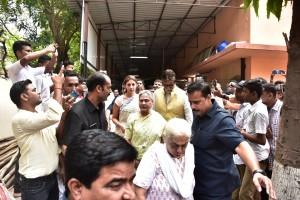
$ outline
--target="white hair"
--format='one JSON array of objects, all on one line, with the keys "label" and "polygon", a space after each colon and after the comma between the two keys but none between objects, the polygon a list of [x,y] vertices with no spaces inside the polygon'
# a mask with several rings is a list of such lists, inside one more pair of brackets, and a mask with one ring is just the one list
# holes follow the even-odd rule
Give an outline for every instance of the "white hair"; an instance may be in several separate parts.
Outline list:
[{"label": "white hair", "polygon": [[153,101],[154,100],[154,96],[152,92],[148,90],[142,90],[139,94],[139,98],[142,96],[147,96]]},{"label": "white hair", "polygon": [[179,136],[185,136],[189,138],[191,137],[191,126],[186,120],[178,118],[175,118],[171,119],[166,123],[163,135],[164,137]]}]

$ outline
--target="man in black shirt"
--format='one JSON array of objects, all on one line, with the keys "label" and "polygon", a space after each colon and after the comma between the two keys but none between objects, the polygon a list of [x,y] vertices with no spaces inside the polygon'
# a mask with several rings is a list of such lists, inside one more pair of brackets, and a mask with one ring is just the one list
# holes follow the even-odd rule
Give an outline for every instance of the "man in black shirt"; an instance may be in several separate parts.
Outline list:
[{"label": "man in black shirt", "polygon": [[105,115],[105,107],[104,102],[110,94],[111,90],[111,80],[107,75],[100,72],[96,72],[96,73],[89,77],[87,81],[88,95],[83,99],[77,103],[73,105],[72,109],[69,112],[66,118],[64,126],[64,136],[63,140],[64,150],[70,143],[73,137],[78,134],[84,130],[94,129],[98,129],[107,130],[107,125],[108,127],[107,121]]},{"label": "man in black shirt", "polygon": [[261,185],[266,186],[271,199],[274,199],[276,195],[273,190],[271,180],[267,178],[259,167],[255,154],[248,143],[243,138],[239,131],[236,127],[234,119],[223,109],[219,107],[216,101],[211,99],[211,92],[210,87],[206,83],[199,81],[190,84],[187,90],[188,96],[194,115],[194,119],[192,127],[192,135],[191,142],[194,146],[195,154],[195,167],[194,174],[196,184],[194,190],[194,199],[209,200],[230,200],[232,191],[239,186],[239,176],[236,168],[233,162],[233,152],[236,152],[240,156],[251,171],[253,175],[253,182],[257,189],[261,192]]}]

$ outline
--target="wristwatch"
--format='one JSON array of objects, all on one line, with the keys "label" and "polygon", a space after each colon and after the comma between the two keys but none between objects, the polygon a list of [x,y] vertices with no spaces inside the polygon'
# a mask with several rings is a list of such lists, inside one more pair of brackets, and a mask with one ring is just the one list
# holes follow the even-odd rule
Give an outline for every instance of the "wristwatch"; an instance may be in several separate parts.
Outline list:
[{"label": "wristwatch", "polygon": [[261,169],[257,169],[252,172],[252,176],[253,176],[257,173],[259,173],[263,175],[266,175],[265,171]]}]

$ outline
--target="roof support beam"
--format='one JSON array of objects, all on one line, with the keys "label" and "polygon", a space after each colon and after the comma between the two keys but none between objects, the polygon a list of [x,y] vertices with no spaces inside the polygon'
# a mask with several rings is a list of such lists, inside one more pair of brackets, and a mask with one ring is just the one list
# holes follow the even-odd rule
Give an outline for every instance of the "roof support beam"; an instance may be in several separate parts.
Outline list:
[{"label": "roof support beam", "polygon": [[[135,31],[136,33],[141,32],[152,32],[156,30],[154,28],[153,30],[148,28],[146,29],[136,29]],[[120,28],[116,27],[118,28],[115,28],[115,30],[120,31],[132,31],[132,29],[128,28],[124,29]],[[174,33],[174,31],[166,30],[160,30],[156,32],[165,33]],[[98,30],[105,31],[110,31],[114,29],[110,28],[106,28],[104,29],[100,29]],[[190,31],[181,31],[181,33],[190,33]]]},{"label": "roof support beam", "polygon": [[[149,56],[149,54],[151,51],[152,46],[155,38],[157,36],[157,32],[159,28],[160,23],[163,15],[164,9],[165,11],[166,4],[164,4],[163,3],[163,7],[162,9],[157,23],[152,39],[149,47],[147,52],[147,56]],[[166,0],[165,0],[165,3],[168,1]]]},{"label": "roof support beam", "polygon": [[[216,32],[216,21],[215,23],[216,17],[215,19],[216,14],[220,7],[218,7],[216,7],[210,14],[210,15],[196,30],[183,44],[181,48],[178,52],[176,52],[175,56],[177,55],[182,48],[184,48],[187,43],[191,40],[193,36],[197,35],[198,38],[198,33],[202,33],[199,31],[204,28],[211,20],[214,20],[214,30],[213,34],[217,33]],[[231,1],[229,0],[223,0],[220,4],[220,6],[222,5],[226,5],[226,4]],[[170,61],[169,59],[168,63]]]},{"label": "roof support beam", "polygon": [[[150,22],[165,21],[180,21],[184,18],[165,18],[161,19],[157,18],[159,19],[143,20],[135,20],[135,22],[148,22],[152,23]],[[116,22],[110,23],[112,22],[106,23],[99,23],[95,25],[100,26],[101,29],[102,26],[114,24],[117,25],[123,24],[132,23],[132,21],[123,21],[121,22]],[[187,17],[184,19],[196,19],[207,18],[210,16],[199,16],[195,17]]]},{"label": "roof support beam", "polygon": [[[133,40],[135,44],[136,32],[136,21],[135,23],[136,19],[136,4],[134,1],[133,6]],[[132,54],[134,57],[135,53],[135,49],[133,46],[132,50]]]},{"label": "roof support beam", "polygon": [[[153,36],[147,36],[149,37],[145,36],[147,37],[136,37],[135,40],[148,39],[152,39]],[[135,38],[129,37],[127,38],[120,38],[119,37],[118,42],[121,41],[132,40]],[[175,36],[179,37],[187,37],[192,35],[190,34],[182,34],[178,35]],[[163,36],[156,36],[156,38],[168,38],[172,36],[173,35],[167,35]],[[109,40],[102,40],[105,42],[113,42],[116,40],[112,39],[107,39]]]},{"label": "roof support beam", "polygon": [[185,15],[182,19],[176,30],[169,40],[169,41],[166,46],[165,49],[167,49],[170,45],[177,33],[180,29],[185,20],[191,11],[194,5],[197,1],[198,0],[194,0],[193,4],[191,5]]},{"label": "roof support beam", "polygon": [[[116,42],[117,41],[119,53],[122,58],[121,50],[119,45],[119,41],[116,31],[114,27],[114,25],[112,25],[115,38]],[[105,1],[108,14],[109,14],[110,22],[113,23],[112,17],[109,5],[108,0]]]}]

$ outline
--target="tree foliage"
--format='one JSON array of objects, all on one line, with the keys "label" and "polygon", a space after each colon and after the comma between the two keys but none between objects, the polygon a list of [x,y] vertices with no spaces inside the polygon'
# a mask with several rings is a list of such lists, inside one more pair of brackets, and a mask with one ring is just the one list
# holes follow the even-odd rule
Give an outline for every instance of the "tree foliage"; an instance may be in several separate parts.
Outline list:
[{"label": "tree foliage", "polygon": [[0,29],[3,29],[13,37],[14,35],[7,26],[7,24],[15,24],[18,30],[24,34],[24,39],[30,41],[32,44],[34,49],[38,48],[38,49],[42,48],[51,43],[55,42],[59,44],[58,53],[59,53],[58,62],[59,63],[70,58],[74,61],[79,60],[80,42],[80,32],[79,14],[71,11],[64,0],[9,0],[11,1],[1,0],[0,17]]},{"label": "tree foliage", "polygon": [[[269,18],[271,14],[272,14],[277,17],[278,21],[280,19],[281,15],[282,7],[287,5],[288,0],[267,0],[267,17]],[[244,0],[244,6],[245,8],[249,8],[252,5],[254,9],[257,16],[258,16],[259,4],[259,0]]]},{"label": "tree foliage", "polygon": [[45,30],[50,30],[53,39],[59,46],[58,50],[59,54],[58,61],[59,63],[64,60],[68,60],[69,58],[68,51],[70,50],[71,44],[73,40],[77,40],[79,36],[79,30],[80,26],[79,19],[79,14],[71,11],[66,4],[66,2],[61,0],[46,0],[42,1],[38,0],[22,0],[24,5],[28,8],[32,18],[37,25]]}]

